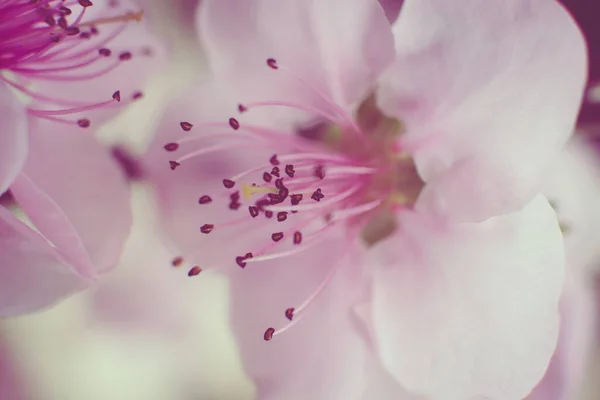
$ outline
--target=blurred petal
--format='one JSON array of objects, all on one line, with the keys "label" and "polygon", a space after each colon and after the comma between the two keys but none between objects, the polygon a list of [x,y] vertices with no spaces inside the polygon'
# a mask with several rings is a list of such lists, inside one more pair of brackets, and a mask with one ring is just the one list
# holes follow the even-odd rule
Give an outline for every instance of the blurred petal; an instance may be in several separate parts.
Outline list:
[{"label": "blurred petal", "polygon": [[0,206],[0,251],[3,255],[0,264],[0,317],[11,316],[34,311],[46,307],[71,294],[84,288],[90,282],[68,266],[68,262],[62,254],[40,235],[26,226],[4,208]]},{"label": "blurred petal", "polygon": [[419,206],[456,220],[477,221],[521,208],[537,194],[540,175],[557,154],[572,131],[579,107],[586,78],[586,52],[584,40],[574,21],[558,2],[543,0],[512,0],[492,3],[450,2],[439,0],[410,0],[405,2],[394,29],[398,59],[382,79],[379,102],[384,112],[403,120],[407,128],[405,143],[413,152],[421,176],[428,184],[419,200]]},{"label": "blurred petal", "polygon": [[[131,226],[130,192],[129,186],[118,165],[112,158],[110,151],[97,142],[93,137],[82,133],[77,127],[69,129],[50,123],[45,123],[37,126],[31,134],[30,156],[24,171],[39,191],[47,195],[64,215],[72,226],[82,249],[88,254],[96,272],[104,272],[115,266],[118,260]],[[13,191],[15,196],[28,215],[44,235],[53,241],[64,235],[64,231],[43,228],[50,216],[34,204],[29,207],[23,203],[31,193]]]},{"label": "blurred petal", "polygon": [[0,244],[3,256],[0,268],[2,287],[0,298],[0,316],[14,315],[34,311],[51,305],[91,284],[99,274],[113,267],[117,262],[128,234],[131,222],[129,199],[129,189],[116,163],[112,161],[110,154],[90,136],[81,135],[81,131],[74,128],[52,132],[56,124],[39,124],[30,136],[30,150],[29,159],[22,173],[11,187],[11,192],[19,205],[36,228],[38,232],[31,229],[17,219],[5,208],[0,208],[2,220],[2,232]]},{"label": "blurred petal", "polygon": [[580,274],[571,272],[567,274],[567,279],[564,292],[561,301],[561,330],[558,345],[546,374],[543,379],[526,400],[571,400],[577,398],[586,372],[593,338],[596,311],[594,305],[593,297],[589,282]]},{"label": "blurred petal", "polygon": [[600,164],[597,155],[588,142],[576,134],[568,144],[564,151],[557,157],[551,167],[543,184],[543,192],[557,212],[561,226],[564,231],[567,265],[578,274],[595,267],[600,257],[600,248],[598,244],[600,221]]},{"label": "blurred petal", "polygon": [[561,234],[553,210],[540,195],[521,211],[488,220],[482,223],[451,226],[440,224],[417,214],[406,214],[399,222],[402,231],[374,249],[380,256],[375,272],[373,310],[374,331],[381,360],[389,372],[407,389],[431,399],[462,400],[469,398],[514,399],[525,397],[542,378],[555,347],[558,334],[558,303],[563,281],[564,258]]},{"label": "blurred petal", "polygon": [[25,107],[13,95],[6,86],[0,83],[0,195],[5,192],[12,181],[20,171],[25,161],[27,153],[27,120]]}]

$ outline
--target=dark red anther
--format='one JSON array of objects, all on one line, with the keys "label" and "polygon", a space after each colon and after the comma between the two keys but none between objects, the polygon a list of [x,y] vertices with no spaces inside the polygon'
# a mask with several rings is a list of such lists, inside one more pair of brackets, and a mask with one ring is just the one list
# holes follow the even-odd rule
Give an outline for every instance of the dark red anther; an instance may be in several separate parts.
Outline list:
[{"label": "dark red anther", "polygon": [[274,242],[277,242],[281,240],[284,236],[283,232],[275,232],[277,233],[272,233],[271,237]]},{"label": "dark red anther", "polygon": [[222,181],[225,188],[230,189],[234,187],[235,183],[235,182],[229,179],[223,179],[223,181]]},{"label": "dark red anther", "polygon": [[232,129],[237,130],[239,129],[240,125],[239,121],[237,119],[233,118],[229,118],[229,125],[230,125]]},{"label": "dark red anther", "polygon": [[274,166],[271,171],[271,175],[273,175],[277,177],[280,177],[280,171],[279,167],[275,166]]},{"label": "dark red anther", "polygon": [[289,195],[289,191],[286,187],[282,187],[278,192],[279,202],[283,202],[288,196]]},{"label": "dark red anther", "polygon": [[83,7],[89,7],[93,5],[93,3],[89,0],[78,0],[78,3]]},{"label": "dark red anther", "polygon": [[301,243],[302,241],[302,233],[300,231],[296,231],[293,236],[293,243],[297,245]]},{"label": "dark red anther", "polygon": [[214,228],[214,225],[212,224],[205,224],[201,226],[200,231],[205,234],[209,234]]},{"label": "dark red anther", "polygon": [[240,113],[244,113],[244,112],[248,111],[247,107],[246,107],[242,104],[238,104],[238,110]]},{"label": "dark red anther", "polygon": [[325,197],[322,193],[321,189],[319,188],[311,195],[311,199],[312,199],[318,202],[323,198]]},{"label": "dark red anther", "polygon": [[269,199],[269,204],[271,205],[275,205],[281,203],[282,201],[279,195],[277,194],[272,193],[268,193],[267,196]]},{"label": "dark red anther", "polygon": [[175,151],[179,148],[179,144],[175,143],[167,143],[164,147],[165,150],[171,152]]},{"label": "dark red anther", "polygon": [[90,39],[92,35],[90,34],[92,33],[86,32],[81,32],[79,36],[80,39]]},{"label": "dark red anther", "polygon": [[118,90],[113,93],[112,98],[118,102],[122,101],[121,100],[121,98],[120,91]]},{"label": "dark red anther", "polygon": [[289,308],[285,310],[285,314],[286,318],[290,320],[291,321],[293,320],[294,314],[295,309],[293,308]]},{"label": "dark red anther", "polygon": [[265,217],[269,219],[273,217],[273,211],[267,210],[266,210],[264,214],[265,214]]},{"label": "dark red anther", "polygon": [[133,100],[137,100],[143,97],[143,93],[139,91],[137,91],[133,93],[132,98]]},{"label": "dark red anther", "polygon": [[264,211],[264,207],[270,204],[270,201],[264,198],[263,199],[259,199],[259,200],[255,202],[255,204],[259,210],[260,211]]},{"label": "dark red anther", "polygon": [[200,197],[198,203],[202,205],[211,203],[212,202],[212,198],[208,195],[204,195]]},{"label": "dark red anther", "polygon": [[298,205],[303,198],[303,194],[293,194],[290,196],[291,200],[291,204],[294,205]]},{"label": "dark red anther", "polygon": [[263,175],[263,180],[268,183],[272,181],[272,174],[271,176],[268,172],[264,172]]},{"label": "dark red anther", "polygon": [[65,29],[65,33],[69,36],[74,36],[79,34],[80,33],[80,29],[77,27],[69,27]]},{"label": "dark red anther", "polygon": [[288,213],[282,211],[277,213],[277,218],[278,222],[282,222],[286,220],[287,218]]},{"label": "dark red anther", "polygon": [[183,257],[179,256],[173,259],[171,263],[173,267],[180,267],[183,263],[184,260]]},{"label": "dark red anther", "polygon": [[121,52],[119,55],[119,60],[122,61],[127,61],[132,59],[132,53],[128,51],[124,51],[126,52]]},{"label": "dark red anther", "polygon": [[200,266],[193,266],[188,272],[188,276],[190,277],[199,275],[202,270]]},{"label": "dark red anther", "polygon": [[240,200],[240,192],[238,191],[236,191],[230,194],[230,200],[235,202]]},{"label": "dark red anther", "polygon": [[271,341],[275,333],[275,329],[271,327],[265,331],[265,332],[263,337],[265,341]]},{"label": "dark red anther", "polygon": [[315,168],[314,172],[314,176],[319,178],[319,179],[323,180],[325,176],[324,166],[323,165],[319,165]]},{"label": "dark red anther", "polygon": [[280,164],[279,160],[278,159],[276,154],[273,154],[269,161],[270,161],[271,165],[276,166]]},{"label": "dark red anther", "polygon": [[172,161],[173,160],[169,161],[170,169],[173,170],[174,170],[182,164],[178,163],[180,162]]},{"label": "dark red anther", "polygon": [[281,189],[285,187],[283,183],[283,178],[277,178],[275,182],[275,186],[277,189]]},{"label": "dark red anther", "polygon": [[293,178],[295,173],[294,166],[292,164],[288,164],[287,166],[286,164],[285,170],[286,174],[291,178]]},{"label": "dark red anther", "polygon": [[235,200],[232,200],[229,205],[229,209],[233,210],[237,210],[241,207],[241,203]]},{"label": "dark red anther", "polygon": [[57,22],[58,26],[64,30],[66,30],[68,28],[68,24],[67,20],[63,17],[60,17]]},{"label": "dark red anther", "polygon": [[80,29],[77,27],[68,27],[65,31],[68,36],[74,36],[79,34],[80,33]]},{"label": "dark red anther", "polygon": [[184,122],[180,122],[180,124],[181,128],[185,131],[190,131],[194,125],[189,122],[183,121]]},{"label": "dark red anther", "polygon": [[275,70],[279,68],[275,59],[271,58],[268,58],[266,62],[269,67]]},{"label": "dark red anther", "polygon": [[244,261],[248,258],[245,256],[238,256],[237,255],[236,260],[237,265],[241,267],[242,268],[243,268],[248,264]]},{"label": "dark red anther", "polygon": [[112,54],[112,51],[110,49],[104,48],[100,48],[98,51],[101,56],[108,57]]},{"label": "dark red anther", "polygon": [[61,13],[61,15],[66,16],[71,15],[72,13],[71,9],[70,9],[66,7],[61,5],[60,7],[59,5],[59,9]]},{"label": "dark red anther", "polygon": [[90,32],[94,35],[100,34],[99,33],[99,32],[97,28],[93,26],[92,26],[90,30]]},{"label": "dark red anther", "polygon": [[91,124],[89,119],[85,118],[84,119],[80,119],[77,121],[77,125],[82,128],[88,128],[90,125]]},{"label": "dark red anther", "polygon": [[259,211],[258,207],[254,206],[250,206],[248,207],[250,215],[254,218],[255,218],[259,215]]}]

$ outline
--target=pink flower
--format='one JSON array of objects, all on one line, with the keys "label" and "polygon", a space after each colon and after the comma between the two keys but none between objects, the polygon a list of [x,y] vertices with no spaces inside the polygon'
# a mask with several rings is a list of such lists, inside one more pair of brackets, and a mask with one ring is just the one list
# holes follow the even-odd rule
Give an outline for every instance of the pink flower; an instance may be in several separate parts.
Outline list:
[{"label": "pink flower", "polygon": [[571,133],[584,88],[586,67],[585,45],[575,24],[558,3],[542,0],[490,2],[406,1],[392,28],[377,1],[205,0],[200,7],[198,26],[214,76],[212,82],[192,92],[167,111],[169,121],[176,120],[189,135],[161,140],[167,154],[149,156],[168,232],[181,248],[193,276],[210,269],[228,271],[231,281],[233,326],[247,371],[257,383],[259,399],[401,398],[398,389],[431,399],[522,399],[542,377],[557,343],[564,260],[562,237],[554,210],[539,193],[544,173]]},{"label": "pink flower", "polygon": [[[130,225],[129,188],[109,153],[87,132],[80,130],[100,123],[113,116],[125,105],[142,96],[139,87],[157,66],[147,58],[161,52],[160,48],[141,25],[132,25],[143,13],[130,1],[110,0],[93,5],[89,0],[59,1],[0,0],[0,7],[0,168],[0,195],[8,190],[16,205],[0,208],[0,248],[3,255],[0,265],[0,316],[15,315],[48,306],[95,281],[98,276],[115,265]],[[25,224],[12,213],[24,214]]]}]

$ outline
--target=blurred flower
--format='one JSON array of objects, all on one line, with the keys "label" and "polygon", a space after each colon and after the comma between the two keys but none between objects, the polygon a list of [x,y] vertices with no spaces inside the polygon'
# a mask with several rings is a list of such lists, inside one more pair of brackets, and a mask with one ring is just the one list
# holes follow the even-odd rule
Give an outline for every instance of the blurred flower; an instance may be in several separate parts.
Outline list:
[{"label": "blurred flower", "polygon": [[109,154],[90,134],[76,131],[104,122],[131,101],[143,97],[139,88],[158,65],[148,59],[161,53],[160,47],[141,25],[130,24],[141,20],[142,12],[133,2],[120,0],[103,1],[96,5],[87,0],[69,2],[55,1],[0,1],[0,162],[0,195],[10,190],[12,208],[0,207],[0,246],[3,256],[0,262],[0,316],[13,315],[45,307],[93,282],[97,276],[115,265],[130,226],[129,190],[118,168]]},{"label": "blurred flower", "polygon": [[[585,46],[576,25],[555,1],[515,1],[478,5],[435,1],[406,1],[392,30],[382,8],[374,1],[202,1],[198,24],[215,81],[194,90],[167,110],[167,121],[178,121],[184,131],[201,131],[178,139],[159,137],[171,159],[153,149],[148,157],[168,231],[186,255],[190,277],[211,269],[229,272],[233,299],[232,321],[247,370],[257,384],[260,399],[301,399],[359,398],[370,392],[376,371],[383,369],[394,391],[403,389],[432,399],[523,398],[543,376],[558,337],[558,304],[563,282],[563,239],[553,210],[539,192],[545,168],[554,160],[573,128],[585,81]],[[227,104],[238,107],[240,118],[229,117]],[[269,327],[276,316],[286,322],[281,329]],[[173,172],[163,171],[167,160]]]}]

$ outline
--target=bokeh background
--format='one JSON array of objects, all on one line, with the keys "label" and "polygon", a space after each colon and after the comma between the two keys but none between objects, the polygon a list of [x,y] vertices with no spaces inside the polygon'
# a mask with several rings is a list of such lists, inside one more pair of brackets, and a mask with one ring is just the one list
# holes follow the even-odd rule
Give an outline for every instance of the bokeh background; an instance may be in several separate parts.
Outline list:
[{"label": "bokeh background", "polygon": [[[121,162],[132,180],[133,192],[134,227],[119,267],[105,277],[99,285],[67,300],[52,309],[33,315],[5,320],[0,323],[0,400],[241,400],[254,398],[252,383],[244,376],[227,322],[227,284],[224,279],[210,274],[200,279],[187,279],[185,272],[171,267],[171,261],[176,255],[170,245],[163,241],[155,216],[149,188],[140,178],[143,172],[135,162],[135,156],[143,153],[165,104],[191,83],[202,79],[206,72],[203,56],[194,28],[194,10],[199,0],[140,0],[140,5],[156,33],[164,39],[170,52],[168,65],[155,75],[145,90],[145,97],[98,131],[102,141],[113,148],[116,162]],[[557,165],[549,191],[556,190],[552,185],[561,185],[558,190],[583,191],[587,197],[586,212],[600,214],[600,170],[600,15],[600,3],[596,0],[564,0],[587,36],[590,53],[590,83],[577,132],[579,140],[570,146],[566,161]],[[588,329],[593,341],[583,352],[586,362],[579,395],[572,400],[598,400],[600,395],[600,326],[595,323],[600,295],[599,263],[586,271],[592,310]],[[587,232],[585,240],[596,241],[600,254],[600,226]],[[570,182],[575,174],[580,178],[574,183]]]}]

